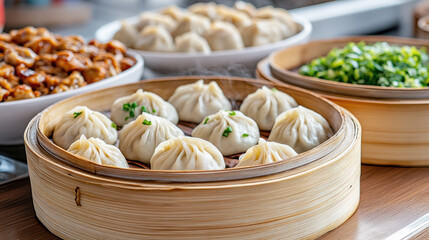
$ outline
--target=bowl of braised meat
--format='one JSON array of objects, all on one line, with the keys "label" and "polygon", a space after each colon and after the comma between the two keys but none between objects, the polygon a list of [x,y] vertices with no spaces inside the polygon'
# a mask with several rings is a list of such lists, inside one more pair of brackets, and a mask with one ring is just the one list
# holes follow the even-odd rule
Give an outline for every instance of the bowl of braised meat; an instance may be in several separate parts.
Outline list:
[{"label": "bowl of braised meat", "polygon": [[8,33],[0,34],[0,145],[18,144],[23,142],[22,135],[30,119],[48,106],[71,96],[101,88],[136,82],[140,79],[143,69],[143,60],[138,54],[128,51],[126,47],[118,41],[112,41],[105,43],[101,43],[94,40],[87,42],[80,36],[61,36],[50,32],[44,28],[27,27],[19,30],[13,30]]}]

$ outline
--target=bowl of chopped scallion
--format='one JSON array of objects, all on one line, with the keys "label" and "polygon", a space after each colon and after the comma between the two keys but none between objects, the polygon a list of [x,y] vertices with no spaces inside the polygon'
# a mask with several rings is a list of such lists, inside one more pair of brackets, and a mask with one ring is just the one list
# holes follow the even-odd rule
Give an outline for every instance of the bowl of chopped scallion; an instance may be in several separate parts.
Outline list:
[{"label": "bowl of chopped scallion", "polygon": [[418,99],[429,98],[429,42],[424,40],[379,36],[363,36],[359,37],[349,37],[330,40],[315,41],[305,44],[295,46],[272,53],[269,58],[271,72],[277,78],[287,83],[314,90],[342,95],[374,98],[393,99]]}]

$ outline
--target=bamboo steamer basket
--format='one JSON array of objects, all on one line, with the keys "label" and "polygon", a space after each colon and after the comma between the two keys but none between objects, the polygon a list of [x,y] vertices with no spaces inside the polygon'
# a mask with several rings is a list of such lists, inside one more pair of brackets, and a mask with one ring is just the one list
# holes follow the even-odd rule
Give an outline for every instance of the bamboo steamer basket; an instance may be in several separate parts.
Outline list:
[{"label": "bamboo steamer basket", "polygon": [[358,36],[356,37],[349,37],[326,40],[315,41],[304,44],[294,46],[271,53],[269,57],[269,65],[272,75],[284,82],[308,89],[330,93],[362,98],[387,99],[402,99],[406,100],[415,99],[429,99],[429,87],[419,88],[400,88],[351,84],[327,80],[301,75],[296,71],[303,65],[318,57],[325,56],[334,48],[344,48],[349,42],[353,42],[357,43],[363,41],[369,44],[373,44],[377,42],[387,42],[393,45],[400,45],[415,46],[419,48],[423,47],[429,50],[429,42],[424,40],[384,36]]},{"label": "bamboo steamer basket", "polygon": [[[362,163],[367,164],[416,167],[419,166],[429,166],[429,127],[426,120],[429,119],[429,98],[425,99],[382,99],[358,97],[343,95],[311,89],[312,91],[328,99],[345,108],[358,118],[362,126]],[[290,86],[291,79],[287,82],[273,75],[269,66],[269,58],[260,61],[257,67],[256,77],[274,83]]]},{"label": "bamboo steamer basket", "polygon": [[[55,104],[34,118],[28,126],[24,135],[34,206],[38,218],[53,234],[65,239],[167,239],[171,238],[190,239],[304,239],[315,238],[337,227],[353,214],[359,203],[360,183],[360,141],[361,135],[359,122],[350,113],[330,102],[307,91],[254,80],[231,77],[211,77],[201,78],[217,81],[228,98],[239,101],[263,85],[274,87],[291,95],[302,105],[313,108],[326,118],[336,133],[323,144],[292,159],[295,164],[268,164],[261,167],[233,168],[217,171],[170,172],[139,169],[125,169],[129,172],[121,172],[119,168],[91,165],[83,158],[81,164],[55,148],[53,143],[41,138],[48,135],[50,130],[46,122],[56,121],[56,112],[81,104],[100,111],[107,110],[116,98],[133,92],[139,88],[154,92],[165,98],[171,95],[177,86],[194,82],[201,77],[184,77],[153,80],[97,91],[90,94],[84,94]],[[252,169],[260,170],[264,174],[259,174]]]}]

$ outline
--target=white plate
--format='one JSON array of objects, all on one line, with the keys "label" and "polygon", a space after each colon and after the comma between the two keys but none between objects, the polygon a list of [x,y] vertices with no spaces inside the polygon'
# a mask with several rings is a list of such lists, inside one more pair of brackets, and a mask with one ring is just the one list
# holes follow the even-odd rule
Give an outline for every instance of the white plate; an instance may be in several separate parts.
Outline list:
[{"label": "white plate", "polygon": [[[170,71],[178,71],[185,74],[188,71],[210,69],[214,67],[226,66],[230,66],[234,64],[242,64],[249,67],[255,67],[258,61],[267,56],[272,52],[278,49],[287,47],[306,42],[310,39],[310,35],[312,31],[312,25],[308,20],[302,17],[292,14],[294,21],[303,27],[301,31],[295,35],[283,40],[274,43],[261,46],[249,47],[239,50],[235,50],[215,51],[209,54],[199,53],[179,53],[175,52],[167,53],[136,50],[145,60],[146,66],[155,70]],[[117,20],[104,25],[97,30],[95,36],[98,41],[103,42],[107,42],[111,40],[116,32],[121,28],[121,20]],[[138,16],[125,19],[131,23],[136,23],[138,20]]]},{"label": "white plate", "polygon": [[50,105],[67,98],[81,93],[88,92],[93,90],[125,84],[136,82],[140,80],[144,67],[144,62],[141,56],[131,51],[128,51],[128,55],[136,59],[136,64],[132,67],[112,77],[88,85],[80,88],[61,93],[43,96],[37,98],[6,102],[0,102],[0,145],[4,145],[23,144],[23,134],[26,127],[30,120],[37,114]]}]

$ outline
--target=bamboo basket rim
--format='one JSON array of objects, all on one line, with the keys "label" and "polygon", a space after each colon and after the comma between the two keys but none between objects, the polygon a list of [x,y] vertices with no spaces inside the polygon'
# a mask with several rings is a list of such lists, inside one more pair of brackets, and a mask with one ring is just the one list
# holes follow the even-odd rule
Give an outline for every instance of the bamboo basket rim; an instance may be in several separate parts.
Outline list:
[{"label": "bamboo basket rim", "polygon": [[[42,112],[40,118],[37,122],[37,135],[39,143],[50,154],[63,161],[74,166],[93,173],[115,177],[142,180],[174,181],[181,182],[222,181],[248,178],[268,175],[296,168],[310,163],[316,161],[324,154],[329,154],[321,151],[328,146],[337,146],[345,127],[345,114],[341,108],[330,101],[306,90],[290,86],[286,87],[278,84],[269,83],[247,78],[226,76],[177,76],[146,80],[141,82],[103,89],[79,95],[57,103],[51,106]],[[101,94],[110,90],[121,88],[131,88],[135,89],[142,88],[146,84],[165,83],[171,81],[184,81],[183,85],[188,81],[195,81],[203,78],[206,81],[233,81],[240,82],[256,86],[268,85],[299,92],[316,98],[334,110],[341,120],[340,125],[333,136],[318,146],[293,158],[283,161],[262,165],[248,167],[232,168],[222,170],[202,171],[165,171],[141,169],[124,169],[96,164],[84,158],[72,154],[54,144],[43,132],[47,130],[42,128],[40,123],[48,112],[55,108],[64,102],[73,102],[73,100],[90,95]]]},{"label": "bamboo basket rim", "polygon": [[[348,96],[369,98],[386,99],[391,99],[395,100],[400,99],[429,99],[429,87],[415,88],[401,88],[353,84],[333,81],[307,76],[300,75],[292,70],[303,65],[290,68],[284,69],[277,60],[282,55],[293,50],[301,49],[311,50],[312,47],[329,44],[336,45],[345,44],[349,42],[358,42],[363,41],[367,43],[384,42],[395,45],[408,45],[412,46],[425,47],[429,50],[429,41],[421,39],[417,39],[389,36],[349,36],[322,40],[317,40],[302,44],[299,44],[272,52],[268,57],[269,65],[272,75],[288,83],[307,88],[309,87],[313,90],[336,94],[340,92]],[[333,48],[331,48],[318,57],[325,55]]]},{"label": "bamboo basket rim", "polygon": [[[105,185],[118,186],[120,184],[121,188],[134,189],[141,189],[159,191],[167,191],[175,189],[212,189],[237,188],[275,183],[312,173],[333,163],[339,159],[348,152],[350,148],[354,147],[356,141],[358,141],[361,131],[361,126],[357,118],[348,111],[342,108],[345,112],[348,124],[353,126],[352,138],[350,138],[350,144],[345,141],[341,141],[342,144],[348,146],[344,149],[335,149],[339,153],[332,158],[328,155],[324,156],[321,160],[312,162],[302,166],[274,174],[259,176],[253,178],[231,179],[222,181],[222,184],[218,184],[218,181],[203,181],[191,182],[169,181],[137,181],[134,179],[119,178],[114,176],[98,175],[81,169],[60,159],[50,158],[50,153],[41,145],[37,134],[38,126],[42,113],[40,113],[31,120],[25,131],[24,136],[25,147],[29,150],[41,160],[48,162],[57,168],[61,169],[66,174],[73,178],[73,174],[84,176],[93,181],[101,181]],[[257,179],[257,181],[248,181],[252,179]]]},{"label": "bamboo basket rim", "polygon": [[[334,93],[317,90],[311,90],[311,91],[324,97],[329,96],[329,99],[340,100],[345,100],[350,101],[370,103],[390,105],[406,105],[411,104],[415,105],[424,104],[429,104],[429,98],[417,99],[385,99],[364,97],[343,95]],[[283,84],[289,86],[297,87],[274,76],[273,75],[270,69],[269,60],[268,56],[258,62],[257,67],[255,73],[260,75],[263,79],[269,82],[279,84]]]}]

